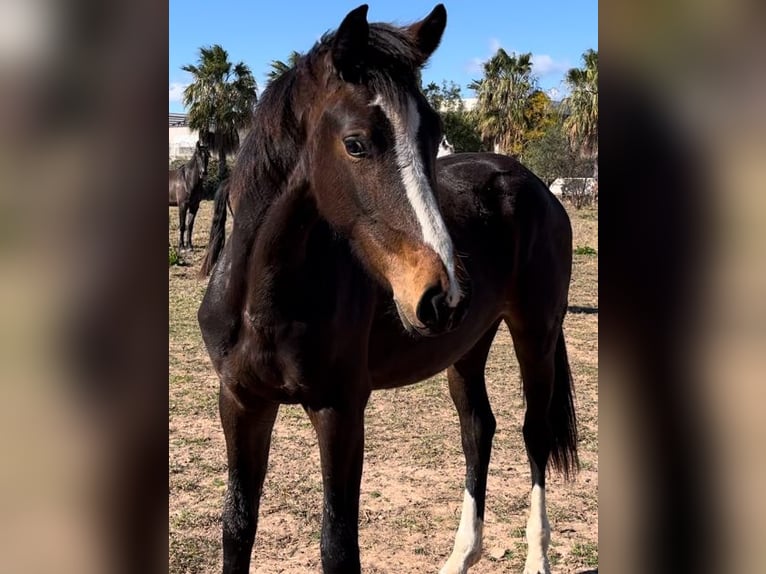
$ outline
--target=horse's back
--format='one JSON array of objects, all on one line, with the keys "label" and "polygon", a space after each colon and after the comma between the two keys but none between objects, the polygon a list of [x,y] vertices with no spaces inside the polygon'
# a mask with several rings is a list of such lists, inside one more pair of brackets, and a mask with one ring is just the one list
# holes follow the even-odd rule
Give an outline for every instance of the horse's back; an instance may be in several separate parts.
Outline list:
[{"label": "horse's back", "polygon": [[439,202],[447,225],[454,240],[456,250],[468,260],[467,267],[472,267],[474,273],[498,287],[503,284],[506,301],[523,301],[527,304],[534,303],[540,307],[561,307],[567,298],[572,258],[572,231],[568,214],[561,203],[541,180],[515,158],[493,153],[468,153],[446,156],[437,160]]},{"label": "horse's back", "polygon": [[531,240],[535,234],[544,231],[557,235],[572,234],[567,213],[560,202],[540,179],[514,157],[492,153],[459,153],[437,159],[437,176],[438,186],[436,192],[445,221],[455,242],[473,245],[484,240],[493,244]]},{"label": "horse's back", "polygon": [[[475,206],[470,212],[482,207],[485,209],[498,208],[514,209],[520,200],[525,204],[550,207],[561,205],[545,184],[530,170],[513,157],[494,153],[459,153],[437,158],[438,193],[443,209],[453,211],[452,203],[461,196]],[[504,199],[509,203],[492,205],[492,199]],[[482,206],[476,203],[483,198],[489,204]]]}]

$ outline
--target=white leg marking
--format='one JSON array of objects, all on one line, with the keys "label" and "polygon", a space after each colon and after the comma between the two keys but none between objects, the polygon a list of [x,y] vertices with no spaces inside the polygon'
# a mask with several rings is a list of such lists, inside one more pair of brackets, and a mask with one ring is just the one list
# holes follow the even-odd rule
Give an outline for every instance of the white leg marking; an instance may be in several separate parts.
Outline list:
[{"label": "white leg marking", "polygon": [[447,296],[448,304],[453,307],[459,302],[461,294],[455,271],[453,245],[436,202],[435,197],[424,171],[417,145],[417,137],[420,119],[416,104],[412,97],[408,96],[406,111],[406,121],[398,111],[393,109],[379,94],[371,105],[380,106],[393,127],[395,135],[395,149],[397,162],[408,199],[419,223],[424,242],[435,250],[446,268],[450,284]]},{"label": "white leg marking", "polygon": [[476,502],[466,489],[464,498],[459,527],[456,536],[452,554],[440,572],[440,574],[465,574],[469,568],[478,562],[481,556],[483,521],[478,518]]},{"label": "white leg marking", "polygon": [[528,552],[525,566],[524,574],[550,574],[550,568],[547,556],[550,539],[550,528],[545,505],[545,490],[538,485],[534,485],[531,495],[530,515],[526,527],[526,535],[528,546]]}]

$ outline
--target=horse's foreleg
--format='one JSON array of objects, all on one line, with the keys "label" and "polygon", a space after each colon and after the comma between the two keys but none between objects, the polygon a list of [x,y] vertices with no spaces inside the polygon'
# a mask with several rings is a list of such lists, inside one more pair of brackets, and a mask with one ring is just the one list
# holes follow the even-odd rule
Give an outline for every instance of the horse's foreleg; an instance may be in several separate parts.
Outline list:
[{"label": "horse's foreleg", "polygon": [[336,408],[306,409],[317,433],[320,452],[324,491],[324,504],[321,541],[321,556],[324,574],[354,574],[360,572],[358,536],[359,495],[363,461],[364,431],[363,421],[366,397],[362,397],[351,405]]},{"label": "horse's foreleg", "polygon": [[228,465],[228,488],[223,511],[223,574],[244,574],[248,572],[257,527],[260,496],[266,472],[272,431],[279,404],[267,402],[246,408],[222,384],[219,403],[222,424],[226,441]]},{"label": "horse's foreleg", "polygon": [[459,415],[463,450],[466,462],[465,491],[461,517],[451,556],[441,570],[439,574],[463,574],[480,559],[481,553],[487,477],[492,441],[496,425],[486,392],[484,373],[487,356],[497,329],[495,324],[472,350],[448,370],[449,391]]},{"label": "horse's foreleg", "polygon": [[189,213],[187,225],[187,236],[188,240],[187,243],[189,248],[192,249],[193,247],[192,240],[194,223],[199,206],[199,201],[194,203],[190,203],[189,208]]},{"label": "horse's foreleg", "polygon": [[183,201],[178,203],[179,219],[179,240],[178,249],[180,250],[184,248],[184,235],[186,227],[187,202]]}]

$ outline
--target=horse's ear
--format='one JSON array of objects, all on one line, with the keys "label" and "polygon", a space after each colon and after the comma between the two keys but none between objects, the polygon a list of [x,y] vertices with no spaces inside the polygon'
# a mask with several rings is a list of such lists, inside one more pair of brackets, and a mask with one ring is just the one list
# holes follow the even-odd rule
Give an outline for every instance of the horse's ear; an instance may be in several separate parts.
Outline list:
[{"label": "horse's ear", "polygon": [[446,10],[443,4],[438,4],[426,18],[409,26],[407,30],[413,38],[421,56],[421,66],[429,58],[439,45],[446,26],[447,18]]},{"label": "horse's ear", "polygon": [[368,5],[364,4],[347,14],[336,33],[332,48],[332,55],[333,65],[340,74],[342,78],[348,81],[357,81],[368,42],[369,34],[369,26],[367,22]]}]

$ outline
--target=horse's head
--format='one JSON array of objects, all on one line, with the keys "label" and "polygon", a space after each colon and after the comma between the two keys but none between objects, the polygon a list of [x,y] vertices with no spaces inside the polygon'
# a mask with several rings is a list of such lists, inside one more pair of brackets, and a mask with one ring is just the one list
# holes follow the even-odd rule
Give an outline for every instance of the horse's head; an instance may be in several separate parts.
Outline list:
[{"label": "horse's head", "polygon": [[351,11],[335,33],[323,39],[322,48],[298,73],[307,74],[326,89],[312,93],[313,100],[304,119],[308,146],[305,168],[321,214],[350,240],[352,247],[369,270],[391,289],[402,322],[406,329],[424,334],[440,334],[456,326],[466,302],[457,277],[454,249],[435,196],[435,159],[442,134],[439,115],[431,108],[418,86],[417,73],[439,44],[446,24],[446,10],[440,4],[423,20],[404,28],[366,22],[367,5]]},{"label": "horse's head", "polygon": [[207,144],[202,143],[198,140],[196,144],[195,159],[196,157],[197,167],[203,178],[207,176],[207,172],[208,164],[210,156],[209,148]]}]

